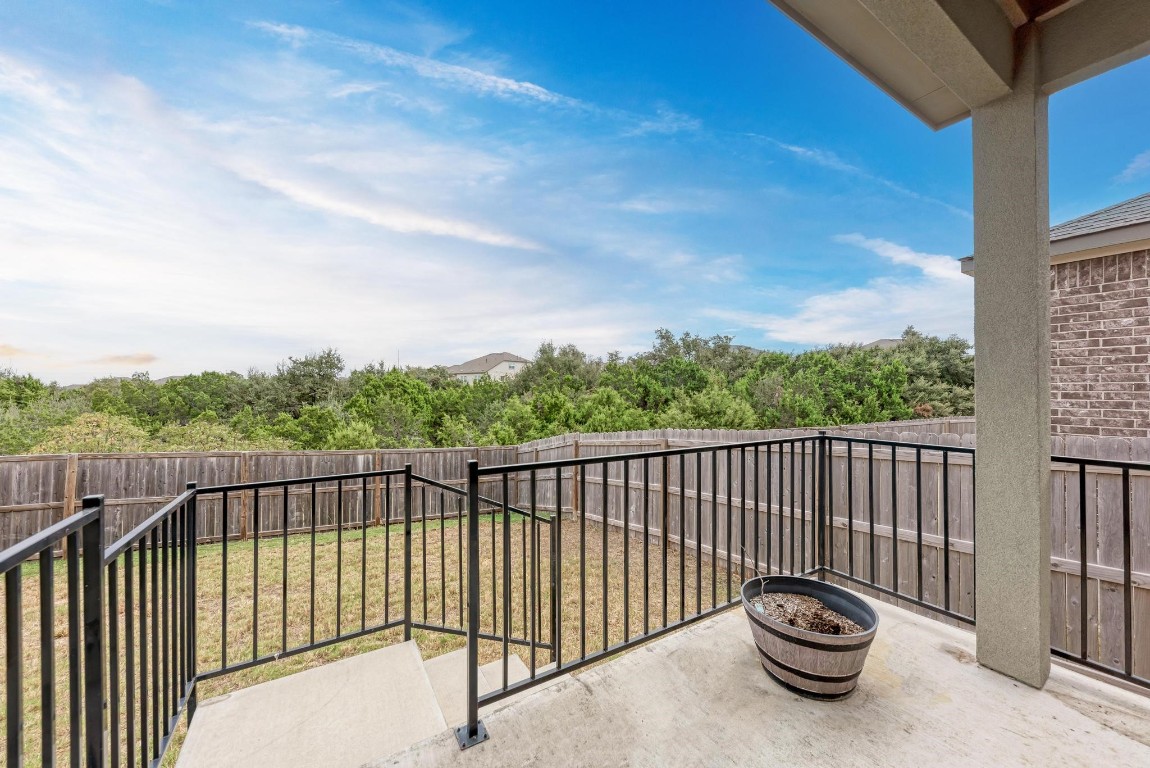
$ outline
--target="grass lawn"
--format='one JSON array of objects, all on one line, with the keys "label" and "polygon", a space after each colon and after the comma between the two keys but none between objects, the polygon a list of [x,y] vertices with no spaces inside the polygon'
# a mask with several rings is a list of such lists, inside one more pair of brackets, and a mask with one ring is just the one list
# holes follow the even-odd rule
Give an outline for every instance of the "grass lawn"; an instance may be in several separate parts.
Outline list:
[{"label": "grass lawn", "polygon": [[[314,544],[308,534],[227,543],[227,597],[224,601],[224,545],[202,545],[197,548],[198,669],[219,669],[226,650],[229,665],[295,648],[318,641],[402,619],[404,587],[403,525],[394,525],[316,534]],[[589,520],[582,532],[578,519],[564,518],[561,531],[562,649],[567,662],[644,632],[643,534],[631,532],[626,562],[622,528],[608,525],[605,545],[603,527]],[[514,516],[505,531],[500,519],[485,518],[480,527],[481,631],[502,632],[504,540],[510,541],[510,624],[514,637],[531,637],[531,574],[538,567],[537,637],[548,643],[551,611],[551,530],[540,524],[538,563],[532,556],[530,526]],[[466,553],[466,524],[450,519],[412,526],[412,609],[414,622],[463,628],[466,581],[460,582],[461,552]],[[669,623],[697,611],[696,594],[701,594],[703,611],[711,607],[711,561],[669,544],[667,552],[666,596],[663,592],[663,549],[657,538],[648,541],[648,621],[652,629],[663,625],[664,598]],[[402,641],[402,627],[369,634],[227,674],[199,683],[199,699],[205,699]],[[38,569],[31,563],[23,571],[25,764],[39,764],[41,733],[39,586]],[[67,746],[68,665],[65,563],[55,562],[56,744]],[[416,629],[412,633],[425,659],[464,647],[462,636]],[[502,658],[502,643],[485,640],[480,647],[480,663]],[[726,565],[717,563],[715,588],[720,604],[727,599]],[[185,727],[181,719],[165,764],[174,765]],[[119,615],[121,651],[117,666],[123,679],[125,622],[122,596]],[[530,664],[529,649],[511,644],[511,651]],[[0,750],[6,737],[6,713],[0,710]],[[553,661],[550,651],[537,650],[538,666]],[[737,596],[741,575],[731,575],[732,594]],[[121,596],[124,586],[124,560],[118,562]],[[124,715],[121,711],[120,738],[126,740]],[[60,763],[68,761],[66,748],[57,750]],[[138,629],[139,607],[130,618]],[[138,553],[132,554],[138,578]]]}]

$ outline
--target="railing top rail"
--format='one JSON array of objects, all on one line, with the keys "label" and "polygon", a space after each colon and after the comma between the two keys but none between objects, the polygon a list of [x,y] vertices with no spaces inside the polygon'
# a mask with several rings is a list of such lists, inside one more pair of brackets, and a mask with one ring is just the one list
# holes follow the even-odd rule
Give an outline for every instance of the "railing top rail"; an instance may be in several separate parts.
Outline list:
[{"label": "railing top rail", "polygon": [[839,435],[826,434],[826,440],[834,442],[847,442],[859,444],[879,445],[900,448],[950,452],[968,455],[973,455],[977,452],[975,448],[964,446],[956,446],[926,443],[920,443]]},{"label": "railing top rail", "polygon": [[202,487],[197,490],[199,495],[260,489],[272,487],[278,487],[326,482],[332,482],[390,476],[401,476],[406,471],[402,468],[397,469],[377,470],[339,474],[296,478],[282,479]]},{"label": "railing top rail", "polygon": [[184,504],[196,495],[197,490],[193,488],[185,491],[139,524],[109,547],[105,547],[104,560],[105,565],[114,562],[116,558],[139,540],[174,510]]},{"label": "railing top rail", "polygon": [[600,464],[624,461],[631,461],[708,452],[812,442],[819,440],[821,435],[812,435],[739,442],[702,444],[686,447],[588,457],[568,458],[508,465],[495,465],[478,468],[479,476],[495,475]]},{"label": "railing top rail", "polygon": [[1057,463],[1074,464],[1119,469],[1126,469],[1150,472],[1150,463],[1096,458],[1063,456],[1059,455],[1051,455],[1051,461]]},{"label": "railing top rail", "polygon": [[[465,498],[469,495],[467,490],[454,487],[417,474],[412,473],[412,480],[433,487],[446,491]],[[544,514],[534,513],[524,510],[512,505],[506,505],[509,512],[545,522],[551,522],[551,516]],[[480,494],[479,501],[486,504],[502,507],[504,503]]]},{"label": "railing top rail", "polygon": [[95,508],[89,508],[76,513],[46,528],[24,540],[0,552],[0,572],[6,572],[52,546],[82,528],[90,522],[98,518],[99,510]]}]

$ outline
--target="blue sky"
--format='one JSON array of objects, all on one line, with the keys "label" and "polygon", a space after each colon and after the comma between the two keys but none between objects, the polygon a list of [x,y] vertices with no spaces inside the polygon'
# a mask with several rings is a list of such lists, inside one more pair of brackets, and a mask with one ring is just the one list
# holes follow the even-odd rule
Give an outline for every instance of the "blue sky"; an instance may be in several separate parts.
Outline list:
[{"label": "blue sky", "polygon": [[[649,347],[655,328],[734,335],[739,343],[784,350],[897,335],[908,323],[937,334],[972,334],[972,286],[953,261],[972,251],[970,124],[931,132],[762,0],[646,3],[256,2],[9,0],[0,6],[0,364],[67,383],[142,370],[161,376],[210,369],[270,368],[284,358],[335,345],[351,363],[449,364],[498,349],[530,356],[541,341],[572,342],[595,354]],[[1150,62],[1143,60],[1051,98],[1051,209],[1055,223],[1150,189]]]}]

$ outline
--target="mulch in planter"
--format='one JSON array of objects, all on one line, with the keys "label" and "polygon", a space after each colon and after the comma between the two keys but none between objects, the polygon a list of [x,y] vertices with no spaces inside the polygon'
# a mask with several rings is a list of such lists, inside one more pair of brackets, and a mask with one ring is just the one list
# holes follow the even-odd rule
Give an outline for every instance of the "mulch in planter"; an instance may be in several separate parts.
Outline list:
[{"label": "mulch in planter", "polygon": [[848,618],[832,610],[815,597],[783,592],[773,592],[754,597],[750,601],[755,610],[763,613],[781,622],[801,629],[824,634],[837,635],[857,634],[864,632],[864,628]]}]

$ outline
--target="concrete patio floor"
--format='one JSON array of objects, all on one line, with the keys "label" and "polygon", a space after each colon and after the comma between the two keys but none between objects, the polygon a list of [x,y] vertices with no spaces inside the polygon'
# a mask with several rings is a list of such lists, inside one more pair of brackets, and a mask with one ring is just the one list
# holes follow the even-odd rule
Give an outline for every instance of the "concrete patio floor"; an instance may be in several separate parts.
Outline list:
[{"label": "concrete patio floor", "polygon": [[461,753],[450,729],[370,766],[618,766],[936,766],[1150,766],[1150,698],[1057,666],[1044,690],[1035,690],[980,667],[974,660],[974,635],[872,600],[882,620],[856,694],[844,701],[828,703],[805,700],[774,684],[761,669],[742,610],[731,610],[484,715],[491,740]]}]

